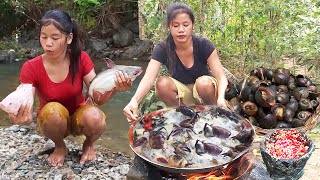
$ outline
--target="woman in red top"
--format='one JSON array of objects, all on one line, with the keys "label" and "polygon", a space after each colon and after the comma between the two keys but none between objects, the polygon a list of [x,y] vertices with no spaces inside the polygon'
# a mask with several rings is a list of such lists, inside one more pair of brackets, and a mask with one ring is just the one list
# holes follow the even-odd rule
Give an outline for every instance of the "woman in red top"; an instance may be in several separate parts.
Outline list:
[{"label": "woman in red top", "polygon": [[[37,95],[40,102],[40,106],[38,110],[37,123],[38,127],[42,134],[52,140],[55,144],[54,152],[48,157],[48,163],[54,166],[63,166],[67,149],[63,139],[70,134],[77,135],[86,135],[86,140],[84,141],[80,163],[95,160],[96,156],[93,147],[94,142],[101,136],[105,127],[105,114],[97,107],[90,104],[86,104],[82,93],[83,85],[83,81],[87,87],[96,75],[93,62],[87,54],[81,50],[79,35],[79,30],[76,23],[72,20],[68,14],[59,10],[51,10],[46,13],[40,22],[41,31],[40,38],[40,43],[45,53],[26,62],[25,62],[21,70],[20,79],[21,83],[28,83],[33,85],[33,90]],[[32,108],[27,105],[22,105],[17,115],[9,114],[11,121],[16,124],[22,124],[31,123],[32,119]],[[127,74],[124,74],[119,72],[116,77],[117,91],[124,91],[129,89],[132,83]]]}]

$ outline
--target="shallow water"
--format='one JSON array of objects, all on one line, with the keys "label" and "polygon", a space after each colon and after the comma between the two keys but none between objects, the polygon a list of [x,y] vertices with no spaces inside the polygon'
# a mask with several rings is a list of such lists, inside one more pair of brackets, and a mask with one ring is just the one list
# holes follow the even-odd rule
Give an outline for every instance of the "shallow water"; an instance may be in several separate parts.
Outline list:
[{"label": "shallow water", "polygon": [[[117,151],[122,152],[126,154],[132,155],[131,149],[128,144],[127,132],[129,128],[127,121],[122,112],[122,110],[129,101],[134,94],[137,88],[138,84],[143,76],[142,73],[133,83],[133,87],[129,90],[131,91],[116,93],[110,101],[100,107],[105,113],[107,117],[107,126],[105,131],[101,138],[98,140],[97,144],[108,148],[113,151]],[[18,79],[23,62],[15,62],[17,63],[5,64],[0,64],[0,100],[7,96],[10,92],[14,91],[19,83]],[[142,66],[145,71],[147,63],[142,61],[124,60],[116,60],[115,63],[117,64]],[[0,127],[7,127],[12,125],[9,120],[6,113],[0,110]],[[95,69],[97,73],[104,69],[105,65],[103,61],[95,60],[94,59]],[[73,140],[77,143],[81,143],[84,138],[82,137],[70,137],[67,139]],[[39,102],[35,101],[35,106],[37,106]]]}]

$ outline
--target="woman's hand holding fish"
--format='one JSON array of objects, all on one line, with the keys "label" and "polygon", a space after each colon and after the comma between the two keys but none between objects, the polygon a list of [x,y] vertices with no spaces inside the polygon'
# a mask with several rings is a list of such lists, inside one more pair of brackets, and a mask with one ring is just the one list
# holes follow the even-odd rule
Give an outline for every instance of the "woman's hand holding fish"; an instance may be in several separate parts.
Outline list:
[{"label": "woman's hand holding fish", "polygon": [[137,113],[138,109],[138,105],[137,101],[136,101],[132,99],[131,100],[123,110],[123,112],[127,119],[130,124],[135,121],[136,121],[138,117]]},{"label": "woman's hand holding fish", "polygon": [[122,92],[120,91],[125,91],[129,90],[132,86],[132,82],[127,73],[124,73],[120,71],[119,70],[116,74],[115,84],[116,86],[116,90]]},{"label": "woman's hand holding fish", "polygon": [[12,113],[10,113],[8,114],[10,119],[13,124],[30,124],[32,121],[32,114],[31,112],[32,104],[26,103],[27,104],[22,104],[20,107],[18,112],[17,115],[15,115]]}]

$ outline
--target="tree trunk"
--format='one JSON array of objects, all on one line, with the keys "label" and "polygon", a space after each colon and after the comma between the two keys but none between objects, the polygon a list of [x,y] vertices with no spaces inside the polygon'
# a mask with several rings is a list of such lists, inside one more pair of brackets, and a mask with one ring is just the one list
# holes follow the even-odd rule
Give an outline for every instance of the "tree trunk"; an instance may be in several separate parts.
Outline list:
[{"label": "tree trunk", "polygon": [[200,34],[203,34],[203,28],[202,24],[204,23],[204,17],[203,13],[204,5],[204,0],[201,0],[199,8],[199,24],[201,24],[199,31],[200,31]]},{"label": "tree trunk", "polygon": [[138,13],[139,29],[139,37],[141,40],[145,40],[145,31],[144,29],[145,23],[143,15],[144,13],[144,0],[138,0],[138,9],[139,13]]}]

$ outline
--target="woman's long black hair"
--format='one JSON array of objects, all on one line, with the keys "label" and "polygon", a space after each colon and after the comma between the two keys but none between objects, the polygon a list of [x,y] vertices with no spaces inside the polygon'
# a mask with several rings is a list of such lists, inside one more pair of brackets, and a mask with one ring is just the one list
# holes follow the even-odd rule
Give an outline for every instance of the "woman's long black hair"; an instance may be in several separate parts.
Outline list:
[{"label": "woman's long black hair", "polygon": [[[187,14],[190,18],[193,24],[194,24],[195,19],[191,8],[187,5],[183,3],[179,2],[175,2],[168,5],[166,12],[167,19],[166,20],[168,29],[169,28],[172,21],[178,14],[183,13]],[[168,64],[169,66],[169,71],[170,75],[173,75],[174,71],[175,59],[174,61],[175,55],[175,44],[173,38],[171,34],[169,34],[165,41],[164,40],[163,44],[166,50]]]},{"label": "woman's long black hair", "polygon": [[73,32],[73,37],[72,41],[70,45],[70,66],[72,81],[72,85],[74,82],[74,80],[79,70],[79,60],[81,53],[82,49],[82,45],[81,40],[79,34],[79,28],[76,22],[77,21],[72,20],[70,16],[65,12],[61,10],[51,10],[47,12],[46,13],[40,21],[40,27],[45,26],[52,24],[53,25],[62,32],[68,35]]}]

